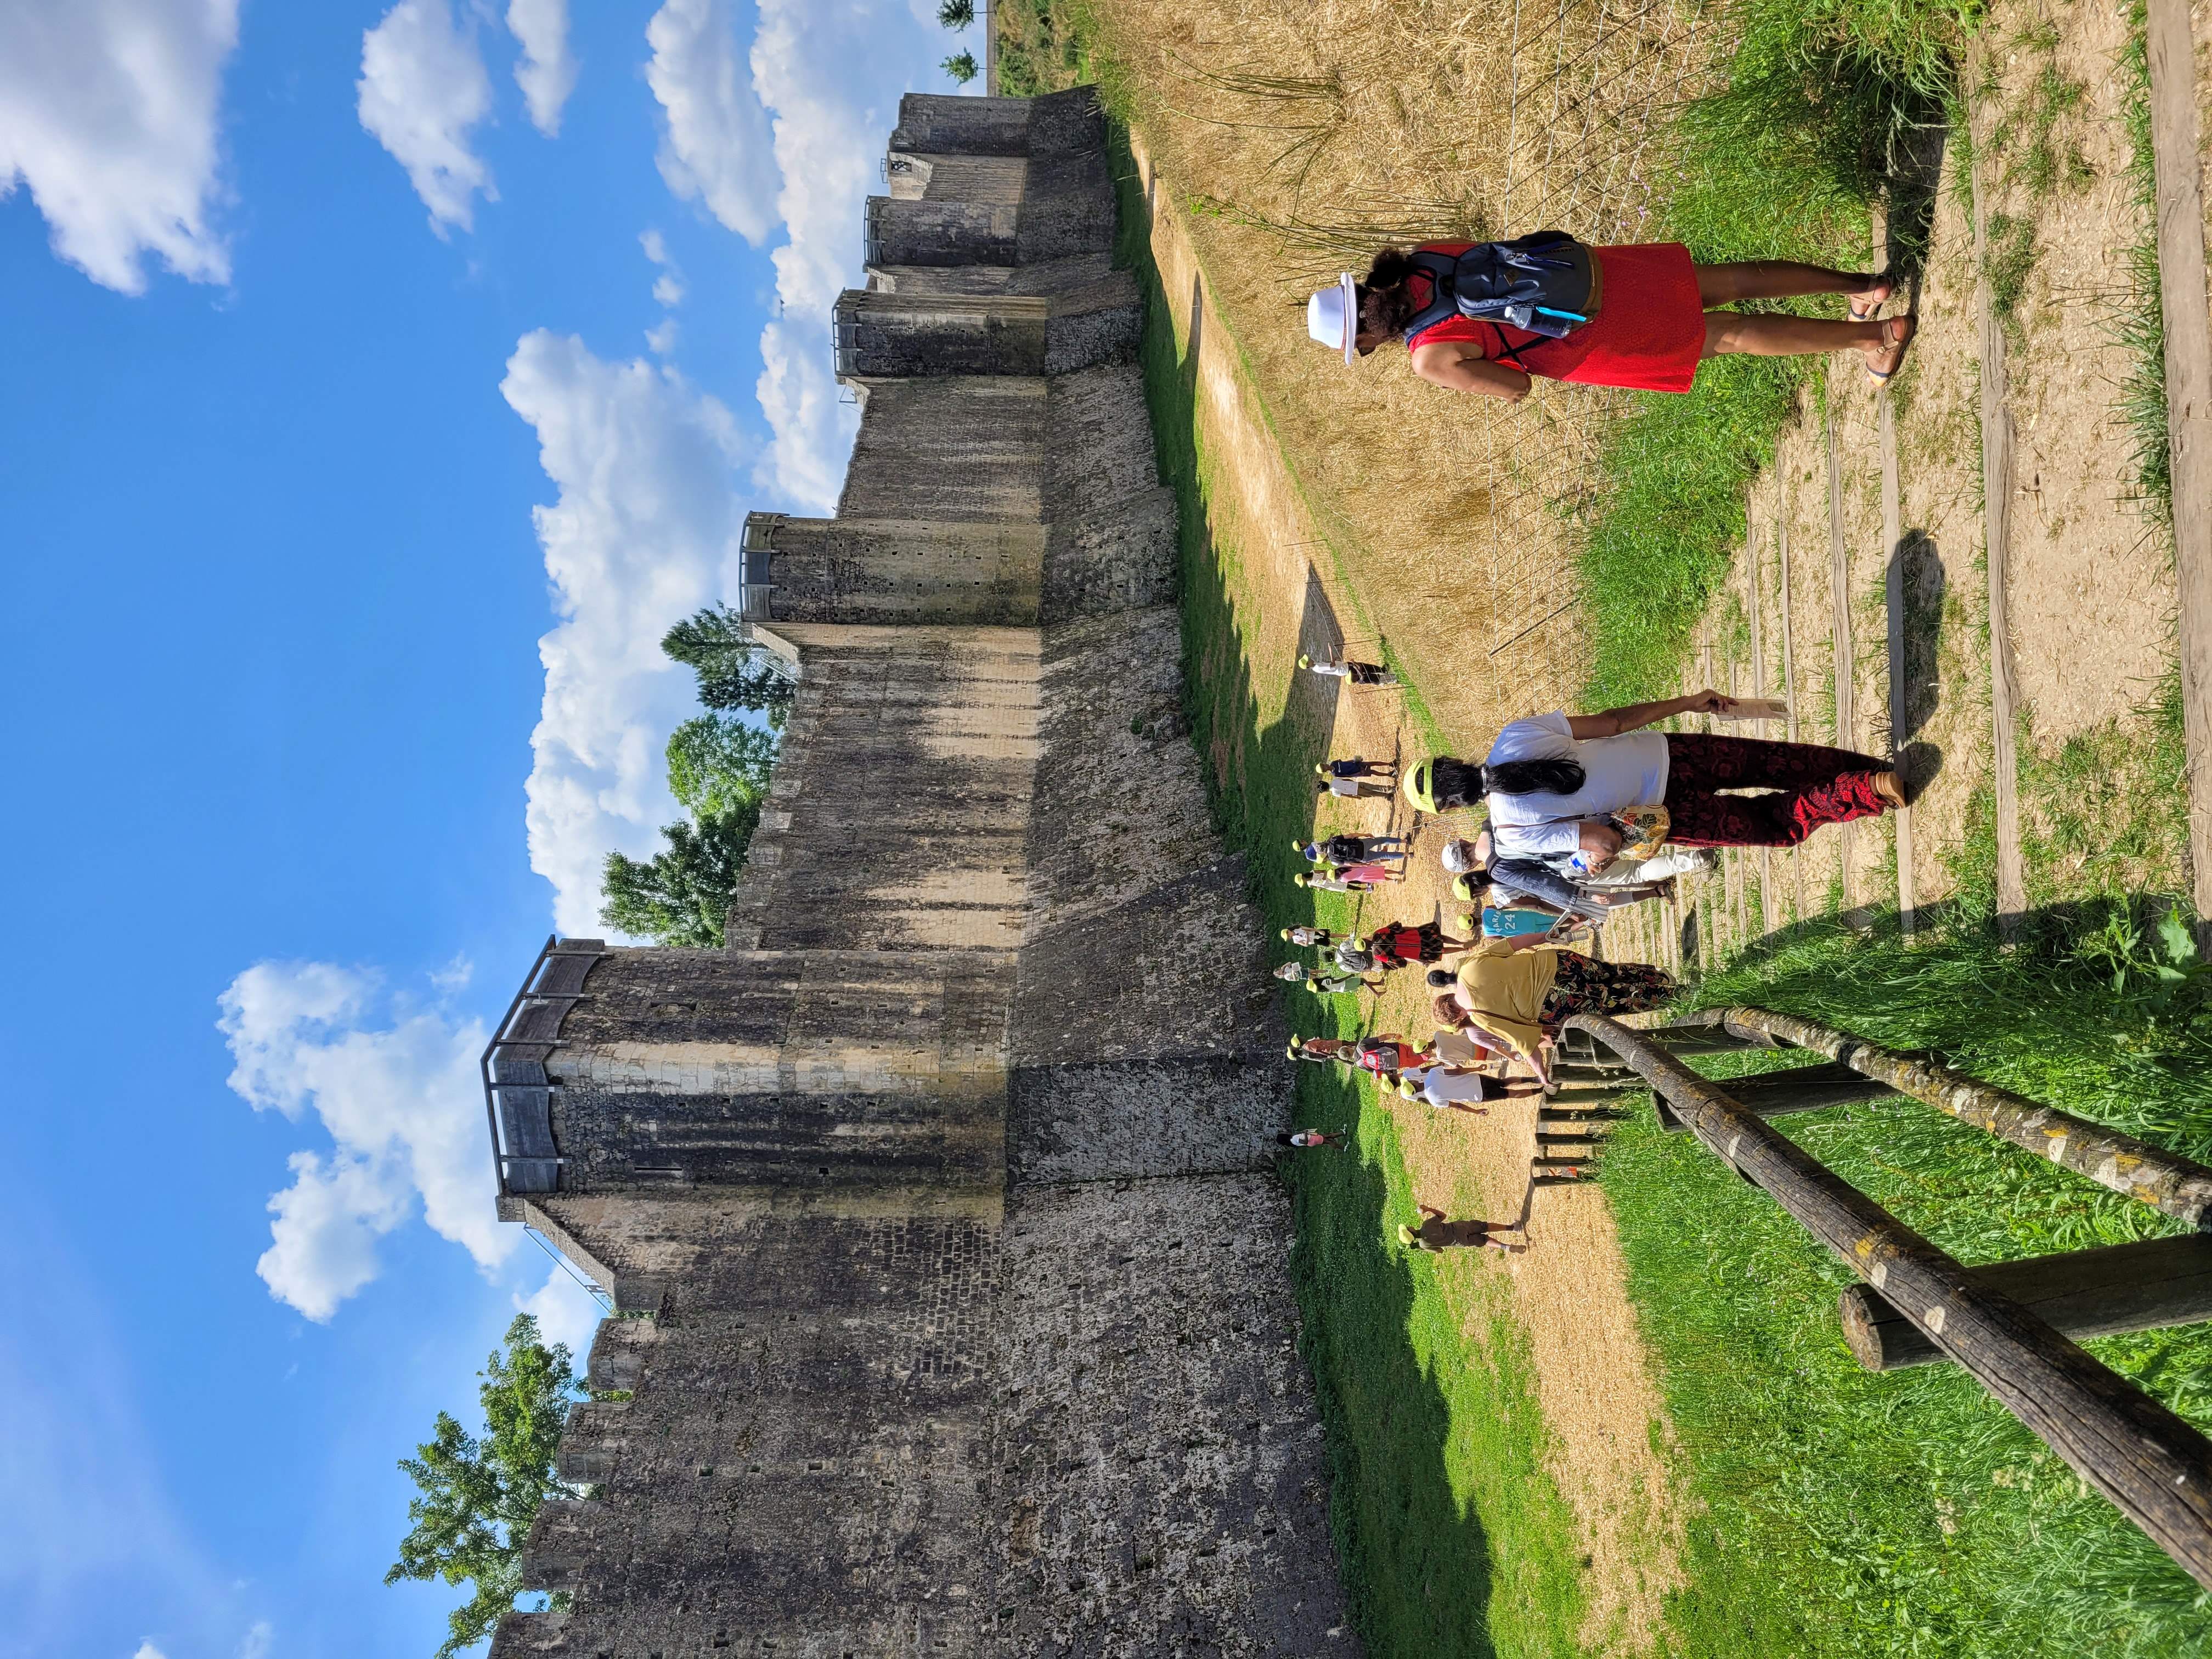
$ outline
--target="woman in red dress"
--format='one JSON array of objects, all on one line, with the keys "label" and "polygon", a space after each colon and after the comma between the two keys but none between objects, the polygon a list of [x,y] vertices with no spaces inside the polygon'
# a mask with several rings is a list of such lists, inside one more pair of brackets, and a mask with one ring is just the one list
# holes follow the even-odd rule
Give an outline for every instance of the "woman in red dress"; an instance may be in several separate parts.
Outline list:
[{"label": "woman in red dress", "polygon": [[[1892,290],[1887,280],[1784,260],[1695,265],[1682,244],[1590,248],[1598,275],[1596,310],[1587,323],[1556,340],[1490,320],[1453,314],[1408,335],[1407,327],[1432,299],[1432,282],[1397,247],[1379,252],[1364,281],[1353,285],[1358,325],[1353,347],[1363,356],[1394,339],[1405,337],[1417,375],[1444,387],[1516,400],[1527,396],[1532,375],[1592,385],[1678,392],[1689,391],[1699,361],[1724,353],[1793,356],[1858,349],[1878,384],[1893,374],[1916,329],[1912,316],[1874,317]],[[1847,295],[1850,321],[1717,310],[1738,301],[1834,293]],[[1342,288],[1318,293],[1309,308],[1309,329],[1318,341],[1341,348],[1345,307]],[[1455,257],[1474,244],[1437,241],[1417,251]]]}]

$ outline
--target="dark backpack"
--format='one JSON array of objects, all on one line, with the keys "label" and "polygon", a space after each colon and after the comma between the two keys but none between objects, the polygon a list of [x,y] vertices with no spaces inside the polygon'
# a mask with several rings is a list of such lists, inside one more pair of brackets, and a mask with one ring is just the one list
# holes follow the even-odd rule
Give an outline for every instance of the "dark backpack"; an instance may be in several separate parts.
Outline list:
[{"label": "dark backpack", "polygon": [[1511,326],[1549,338],[1562,338],[1586,322],[1595,278],[1589,249],[1564,232],[1545,231],[1510,240],[1474,245],[1455,257],[1418,249],[1408,257],[1415,270],[1432,278],[1431,302],[1417,313],[1406,328],[1407,337],[1454,315]]}]

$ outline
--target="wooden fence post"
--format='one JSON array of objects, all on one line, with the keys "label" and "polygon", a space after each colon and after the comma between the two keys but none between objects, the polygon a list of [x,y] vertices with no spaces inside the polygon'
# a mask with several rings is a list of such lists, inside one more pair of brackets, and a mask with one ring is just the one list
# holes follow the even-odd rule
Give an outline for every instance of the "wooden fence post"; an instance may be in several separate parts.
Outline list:
[{"label": "wooden fence post", "polygon": [[1579,1014],[1566,1027],[1586,1031],[1629,1062],[1706,1146],[1759,1186],[1877,1290],[2202,1583],[2212,1588],[2212,1440],[2011,1299],[1982,1284],[1962,1265],[1922,1237],[1726,1093],[1639,1033],[1601,1015]]},{"label": "wooden fence post", "polygon": [[[2061,1334],[2076,1340],[2212,1320],[2212,1236],[2186,1235],[1988,1265],[1970,1270],[1977,1280],[2020,1304]],[[1869,1370],[1887,1370],[1943,1361],[1948,1357],[1873,1288],[1862,1284],[1842,1292],[1840,1311],[1844,1335],[1855,1355]]]}]

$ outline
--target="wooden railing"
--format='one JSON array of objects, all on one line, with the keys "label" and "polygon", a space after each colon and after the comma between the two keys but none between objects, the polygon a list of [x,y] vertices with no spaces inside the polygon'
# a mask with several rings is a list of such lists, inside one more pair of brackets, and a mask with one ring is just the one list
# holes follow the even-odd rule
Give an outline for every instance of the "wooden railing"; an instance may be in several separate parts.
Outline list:
[{"label": "wooden railing", "polygon": [[[2212,1169],[1929,1063],[1769,1010],[1736,1007],[1705,1012],[1671,1026],[1638,1031],[1600,1015],[1574,1015],[1565,1026],[1595,1046],[1565,1060],[1568,1071],[1626,1067],[1653,1089],[1664,1125],[1689,1131],[1836,1253],[1864,1281],[1843,1297],[1844,1330],[1861,1361],[1877,1370],[1943,1359],[1957,1363],[2201,1583],[2212,1588],[2212,1440],[2085,1351],[2073,1339],[2212,1318],[2212,1240],[2193,1236],[1970,1269],[1936,1247],[1776,1129],[1767,1120],[1788,1112],[1901,1093],[1923,1101],[2197,1226],[2212,1209]],[[1684,1065],[1681,1054],[1786,1045],[1826,1055],[1826,1062],[1717,1083]]]}]

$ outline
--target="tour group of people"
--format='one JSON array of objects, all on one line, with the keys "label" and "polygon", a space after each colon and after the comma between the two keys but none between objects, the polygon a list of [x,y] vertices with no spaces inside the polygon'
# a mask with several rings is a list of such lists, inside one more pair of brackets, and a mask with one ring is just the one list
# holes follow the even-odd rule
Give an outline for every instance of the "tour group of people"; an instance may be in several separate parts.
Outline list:
[{"label": "tour group of people", "polygon": [[[1322,952],[1322,963],[1285,962],[1276,976],[1327,994],[1374,994],[1401,968],[1423,968],[1436,1030],[1418,1045],[1393,1031],[1353,1039],[1306,1037],[1290,1043],[1290,1059],[1358,1068],[1411,1102],[1480,1115],[1492,1099],[1537,1098],[1539,1141],[1588,1139],[1587,1114],[1554,1115],[1554,1038],[1575,1013],[1635,1013],[1659,1008],[1676,990],[1674,978],[1658,964],[1607,960],[1571,947],[1623,906],[1672,895],[1681,877],[1712,869],[1719,847],[1794,847],[1820,828],[1902,806],[1905,792],[1887,762],[1820,745],[1652,729],[1674,715],[1736,714],[1738,699],[1707,691],[1587,714],[1544,714],[1508,724],[1480,762],[1438,754],[1407,768],[1354,757],[1317,765],[1322,787],[1393,786],[1417,811],[1448,825],[1453,814],[1483,810],[1487,821],[1471,836],[1447,835],[1439,856],[1455,896],[1470,903],[1455,934],[1437,921],[1389,921],[1360,934],[1304,924],[1282,930],[1286,943]],[[1297,841],[1296,851],[1310,863],[1384,872],[1374,882],[1401,880],[1410,846],[1405,836],[1338,834]],[[1409,1249],[1486,1243],[1505,1250],[1504,1224],[1432,1219],[1401,1231]],[[1581,1161],[1539,1159],[1538,1183],[1579,1178]],[[1281,1138],[1299,1149],[1342,1146],[1343,1135],[1303,1130]]]},{"label": "tour group of people", "polygon": [[[1425,816],[1485,811],[1482,828],[1444,841],[1441,860],[1466,911],[1455,934],[1436,921],[1386,924],[1360,937],[1308,927],[1284,930],[1286,940],[1325,953],[1321,966],[1285,963],[1277,975],[1326,994],[1374,994],[1398,968],[1424,967],[1437,1030],[1418,1046],[1391,1032],[1352,1041],[1310,1038],[1291,1044],[1293,1059],[1363,1068],[1403,1097],[1440,1109],[1481,1115],[1487,1099],[1540,1097],[1539,1148],[1563,1136],[1540,1103],[1554,1093],[1553,1037],[1573,1014],[1649,1012],[1673,995],[1674,978],[1656,964],[1607,961],[1571,947],[1620,907],[1669,895],[1680,878],[1712,868],[1718,847],[1794,847],[1821,827],[1904,806],[1906,789],[1889,763],[1838,748],[1653,728],[1674,714],[1730,715],[1738,700],[1711,691],[1585,714],[1542,714],[1507,724],[1480,761],[1437,754],[1407,769],[1354,757],[1318,765],[1316,793],[1357,799],[1401,793]],[[1559,232],[1497,243],[1438,241],[1378,252],[1363,279],[1348,271],[1307,303],[1308,333],[1352,366],[1386,344],[1403,341],[1416,375],[1447,390],[1520,400],[1535,378],[1667,392],[1689,391],[1701,361],[1726,353],[1785,356],[1858,350],[1876,384],[1895,374],[1916,331],[1911,315],[1881,316],[1893,291],[1887,278],[1778,260],[1699,265],[1681,244],[1591,247]],[[1407,842],[1393,837],[1337,835],[1298,842],[1303,887],[1374,892],[1403,878]],[[1505,1244],[1517,1224],[1452,1219],[1424,1207],[1421,1224],[1400,1228],[1401,1243],[1413,1249]],[[1297,666],[1362,688],[1397,684],[1390,668],[1335,652]],[[1844,319],[1725,310],[1736,302],[1843,295]],[[1309,1129],[1282,1137],[1298,1147],[1341,1146],[1344,1135]],[[1581,1171],[1571,1164],[1537,1180],[1572,1179]]]},{"label": "tour group of people", "polygon": [[[1555,1093],[1552,1038],[1573,1014],[1649,1012],[1673,995],[1674,978],[1656,964],[1607,961],[1571,947],[1620,907],[1671,895],[1679,878],[1713,868],[1718,847],[1794,847],[1820,828],[1904,806],[1906,788],[1888,762],[1832,747],[1653,729],[1672,715],[1735,714],[1737,700],[1709,691],[1587,714],[1542,714],[1507,724],[1480,761],[1437,754],[1407,769],[1354,757],[1318,765],[1316,793],[1357,799],[1401,792],[1419,813],[1440,818],[1480,809],[1487,822],[1473,835],[1449,836],[1440,853],[1455,897],[1470,905],[1455,935],[1437,922],[1388,923],[1361,937],[1309,927],[1284,930],[1287,941],[1325,953],[1320,968],[1285,963],[1276,974],[1325,994],[1372,994],[1397,968],[1424,967],[1437,1030],[1419,1046],[1390,1032],[1352,1041],[1310,1038],[1291,1044],[1293,1059],[1363,1068],[1403,1097],[1440,1109],[1481,1115],[1489,1099],[1539,1097],[1538,1146],[1575,1138],[1543,1104]],[[1307,303],[1308,333],[1352,366],[1386,344],[1403,341],[1416,375],[1447,390],[1519,400],[1535,378],[1667,392],[1689,391],[1700,362],[1723,353],[1786,356],[1858,350],[1875,383],[1893,376],[1916,331],[1911,315],[1881,316],[1894,289],[1887,277],[1778,260],[1699,265],[1681,244],[1592,247],[1554,231],[1498,243],[1438,241],[1378,252],[1363,279],[1348,271]],[[1403,878],[1407,842],[1346,834],[1299,842],[1304,887],[1366,893]],[[1527,1247],[1524,1224],[1452,1219],[1424,1206],[1421,1223],[1398,1230],[1407,1248]],[[1334,653],[1297,666],[1362,688],[1397,684],[1390,668]],[[1725,310],[1736,302],[1843,295],[1844,319]],[[1308,1129],[1282,1137],[1298,1147],[1341,1146],[1343,1133]],[[1538,1182],[1576,1178],[1578,1164],[1540,1157]]]}]

